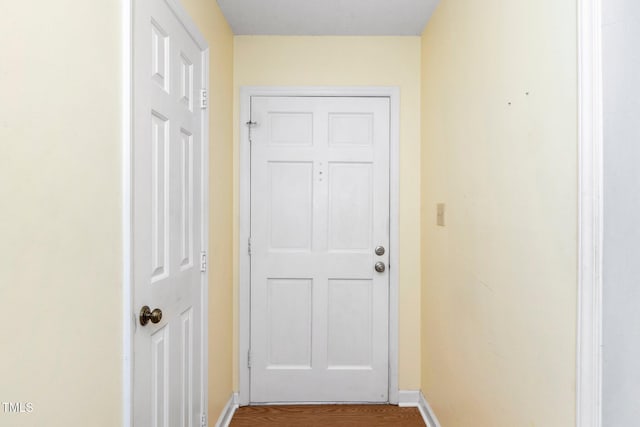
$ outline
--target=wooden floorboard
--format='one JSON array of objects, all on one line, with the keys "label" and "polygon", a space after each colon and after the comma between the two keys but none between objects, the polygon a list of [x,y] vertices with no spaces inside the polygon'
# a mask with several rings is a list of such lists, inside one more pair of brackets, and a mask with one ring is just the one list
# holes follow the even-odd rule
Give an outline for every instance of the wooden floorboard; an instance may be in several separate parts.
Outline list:
[{"label": "wooden floorboard", "polygon": [[425,427],[425,424],[417,408],[403,408],[392,405],[276,405],[272,406],[245,406],[236,410],[229,427],[295,427],[357,426],[380,427],[392,426],[413,427]]}]

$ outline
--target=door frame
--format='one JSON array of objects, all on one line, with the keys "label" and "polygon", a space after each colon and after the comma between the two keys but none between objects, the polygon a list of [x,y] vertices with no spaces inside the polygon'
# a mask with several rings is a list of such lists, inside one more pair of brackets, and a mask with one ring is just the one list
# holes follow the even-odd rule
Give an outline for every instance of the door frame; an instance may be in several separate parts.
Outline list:
[{"label": "door frame", "polygon": [[390,205],[389,290],[389,403],[398,403],[398,340],[399,330],[398,325],[399,260],[398,256],[399,238],[399,147],[400,87],[376,86],[367,87],[357,86],[350,87],[298,86],[244,86],[240,89],[239,170],[239,206],[240,220],[238,248],[239,276],[239,339],[238,356],[239,386],[239,405],[246,405],[250,404],[250,371],[248,367],[248,354],[250,346],[250,259],[248,252],[248,241],[250,234],[250,205],[251,201],[250,182],[250,155],[249,132],[247,124],[250,120],[252,96],[292,97],[389,97],[390,115],[390,147],[389,158],[390,188],[389,201]]},{"label": "door frame", "polygon": [[[134,0],[120,0],[121,8],[120,15],[122,24],[121,35],[121,126],[122,152],[121,156],[122,168],[121,193],[122,217],[122,296],[123,300],[122,323],[122,427],[133,427],[134,399],[133,385],[134,371],[134,335],[138,320],[134,304],[133,261],[133,184],[133,159],[135,115],[134,103],[136,92],[134,77],[134,44],[136,33],[134,26]],[[202,210],[202,250],[208,253],[209,239],[209,130],[210,103],[208,99],[207,107],[201,110],[202,180],[201,184]],[[206,90],[209,98],[210,51],[206,40],[179,0],[164,0],[202,52],[202,89]],[[201,367],[202,376],[201,405],[203,413],[208,420],[208,343],[209,339],[208,322],[208,295],[209,275],[208,268],[201,277],[202,316],[201,325],[203,337]]]},{"label": "door frame", "polygon": [[601,427],[602,421],[602,299],[603,282],[602,271],[603,249],[603,130],[602,45],[601,41],[602,15],[601,0],[578,0],[578,130],[578,283],[577,308],[576,389],[576,426],[581,427]]}]

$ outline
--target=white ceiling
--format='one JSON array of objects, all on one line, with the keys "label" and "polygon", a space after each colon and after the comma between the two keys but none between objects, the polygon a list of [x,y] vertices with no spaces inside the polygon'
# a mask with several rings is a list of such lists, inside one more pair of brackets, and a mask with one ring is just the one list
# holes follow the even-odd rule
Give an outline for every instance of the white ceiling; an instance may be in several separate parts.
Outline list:
[{"label": "white ceiling", "polygon": [[235,35],[420,35],[439,0],[216,0]]}]

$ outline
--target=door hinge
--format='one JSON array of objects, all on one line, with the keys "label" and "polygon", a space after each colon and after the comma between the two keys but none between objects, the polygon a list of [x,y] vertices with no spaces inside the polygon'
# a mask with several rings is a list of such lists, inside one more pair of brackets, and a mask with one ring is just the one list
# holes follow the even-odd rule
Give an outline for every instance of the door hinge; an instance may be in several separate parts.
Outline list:
[{"label": "door hinge", "polygon": [[249,237],[248,240],[248,255],[251,256],[251,251],[252,249],[251,244],[252,246],[251,241],[251,237]]},{"label": "door hinge", "polygon": [[201,427],[206,427],[207,423],[207,419],[206,414],[201,414]]},{"label": "door hinge", "polygon": [[206,272],[207,270],[207,255],[206,251],[202,251],[201,253],[200,264],[200,271],[202,272]]},{"label": "door hinge", "polygon": [[206,109],[208,106],[208,93],[207,89],[201,89],[200,94],[200,105],[201,109]]},{"label": "door hinge", "polygon": [[250,368],[251,368],[251,350],[248,350],[247,357],[247,367]]},{"label": "door hinge", "polygon": [[258,123],[251,120],[249,120],[246,124],[249,130],[248,129],[249,142],[251,145],[252,141],[252,131],[251,133],[252,128],[258,124]]}]

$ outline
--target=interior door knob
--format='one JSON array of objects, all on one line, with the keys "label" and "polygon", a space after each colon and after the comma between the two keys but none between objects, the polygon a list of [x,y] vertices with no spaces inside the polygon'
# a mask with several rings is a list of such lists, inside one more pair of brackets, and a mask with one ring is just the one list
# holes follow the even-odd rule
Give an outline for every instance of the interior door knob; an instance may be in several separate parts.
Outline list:
[{"label": "interior door knob", "polygon": [[152,324],[156,324],[160,322],[162,318],[162,312],[159,308],[155,308],[152,312],[149,306],[144,305],[140,312],[140,322],[142,326],[145,326],[150,320]]},{"label": "interior door knob", "polygon": [[384,263],[382,262],[376,262],[374,267],[377,272],[381,273],[385,271],[386,267]]}]

